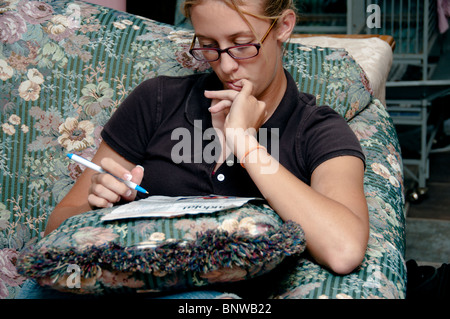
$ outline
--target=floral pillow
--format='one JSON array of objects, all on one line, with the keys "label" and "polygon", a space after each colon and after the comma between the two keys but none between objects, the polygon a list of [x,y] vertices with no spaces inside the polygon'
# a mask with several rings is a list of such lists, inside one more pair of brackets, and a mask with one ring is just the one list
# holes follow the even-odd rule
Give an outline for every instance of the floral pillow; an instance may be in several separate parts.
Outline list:
[{"label": "floral pillow", "polygon": [[101,218],[116,208],[111,208],[96,210],[69,218],[56,230],[44,238],[33,248],[25,251],[19,256],[17,264],[19,273],[26,277],[33,278],[42,286],[49,286],[57,290],[81,294],[106,294],[112,292],[160,292],[182,289],[189,289],[217,283],[238,281],[252,278],[267,273],[278,265],[287,256],[301,254],[305,248],[304,234],[300,226],[293,222],[283,222],[277,214],[265,204],[247,203],[240,207],[206,214],[186,215],[168,218],[161,217],[149,218],[130,218],[104,222]]},{"label": "floral pillow", "polygon": [[297,43],[287,43],[285,49],[284,62],[284,66],[291,74],[298,85],[300,91],[316,95],[317,105],[328,105],[342,116],[349,121],[367,107],[373,99],[373,91],[370,86],[368,78],[365,72],[354,59],[344,49],[330,48],[325,48],[317,46],[310,46]]}]

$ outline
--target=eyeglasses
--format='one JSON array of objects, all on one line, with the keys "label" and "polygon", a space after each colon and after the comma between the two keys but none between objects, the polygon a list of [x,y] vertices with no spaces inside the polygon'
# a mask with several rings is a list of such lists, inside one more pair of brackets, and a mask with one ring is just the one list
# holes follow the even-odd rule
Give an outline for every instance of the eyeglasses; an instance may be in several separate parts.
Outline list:
[{"label": "eyeglasses", "polygon": [[265,34],[261,39],[259,43],[253,43],[238,45],[223,49],[217,48],[194,48],[196,40],[196,36],[195,34],[190,47],[189,52],[196,60],[203,62],[213,62],[219,60],[222,53],[226,53],[230,55],[233,59],[239,60],[243,60],[252,58],[258,55],[262,44],[265,40],[276,23],[278,19],[275,19]]}]

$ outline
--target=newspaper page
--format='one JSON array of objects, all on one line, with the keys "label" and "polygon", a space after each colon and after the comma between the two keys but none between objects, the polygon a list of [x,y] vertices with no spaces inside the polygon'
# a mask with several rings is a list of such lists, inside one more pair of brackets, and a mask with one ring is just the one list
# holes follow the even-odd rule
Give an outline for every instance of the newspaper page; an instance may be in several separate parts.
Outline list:
[{"label": "newspaper page", "polygon": [[189,214],[212,213],[218,211],[239,207],[250,201],[257,200],[262,202],[262,198],[248,197],[218,196],[214,195],[208,196],[182,196],[178,197],[158,196],[151,196],[147,198],[125,204],[112,211],[108,214],[102,217],[101,220],[106,221],[129,218],[158,217],[171,217]]}]

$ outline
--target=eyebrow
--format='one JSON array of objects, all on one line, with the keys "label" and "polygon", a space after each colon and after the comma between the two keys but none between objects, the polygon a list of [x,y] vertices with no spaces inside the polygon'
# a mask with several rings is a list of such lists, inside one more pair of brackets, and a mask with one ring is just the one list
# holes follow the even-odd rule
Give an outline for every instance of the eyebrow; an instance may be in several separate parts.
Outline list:
[{"label": "eyebrow", "polygon": [[[228,36],[228,38],[233,39],[231,38],[236,38],[240,36],[250,36],[254,37],[255,36],[252,31],[239,31],[241,32],[237,32]],[[195,34],[198,39],[207,39],[214,40],[213,38],[199,34]]]}]

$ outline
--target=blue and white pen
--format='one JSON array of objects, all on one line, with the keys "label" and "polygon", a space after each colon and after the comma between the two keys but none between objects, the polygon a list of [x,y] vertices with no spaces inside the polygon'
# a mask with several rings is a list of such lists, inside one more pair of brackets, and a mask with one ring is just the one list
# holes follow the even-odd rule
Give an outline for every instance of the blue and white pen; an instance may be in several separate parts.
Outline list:
[{"label": "blue and white pen", "polygon": [[148,194],[148,193],[145,189],[133,182],[122,179],[111,174],[99,166],[76,154],[67,154],[67,157],[83,165],[100,173],[106,173],[111,175],[129,187],[143,193]]}]

